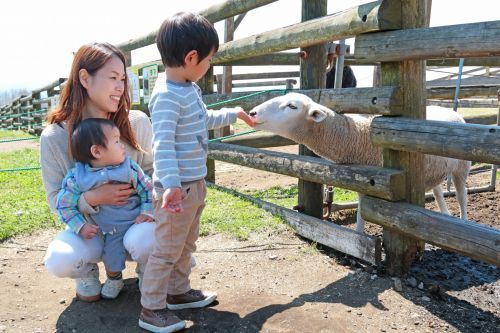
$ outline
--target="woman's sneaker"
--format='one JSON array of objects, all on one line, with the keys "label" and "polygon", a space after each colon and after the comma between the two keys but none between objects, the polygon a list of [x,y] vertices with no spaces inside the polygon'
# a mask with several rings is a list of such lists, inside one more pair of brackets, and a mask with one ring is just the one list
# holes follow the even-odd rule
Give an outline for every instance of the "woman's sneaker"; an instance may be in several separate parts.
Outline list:
[{"label": "woman's sneaker", "polygon": [[95,267],[84,277],[75,279],[76,287],[76,294],[78,299],[82,301],[89,302],[94,302],[99,300],[101,296],[101,284],[99,278],[99,272],[96,264]]},{"label": "woman's sneaker", "polygon": [[152,332],[159,333],[166,333],[175,332],[183,329],[186,327],[186,323],[171,312],[167,309],[155,310],[150,310],[143,307],[140,315],[139,322],[139,326],[144,329]]},{"label": "woman's sneaker", "polygon": [[104,284],[101,291],[101,296],[104,298],[109,299],[113,299],[117,298],[117,297],[122,289],[123,289],[124,285],[123,279],[112,279],[108,278]]},{"label": "woman's sneaker", "polygon": [[202,308],[209,305],[216,300],[218,294],[211,292],[205,292],[198,290],[191,289],[191,290],[183,294],[177,295],[167,295],[167,308],[170,310],[178,310],[192,308]]}]

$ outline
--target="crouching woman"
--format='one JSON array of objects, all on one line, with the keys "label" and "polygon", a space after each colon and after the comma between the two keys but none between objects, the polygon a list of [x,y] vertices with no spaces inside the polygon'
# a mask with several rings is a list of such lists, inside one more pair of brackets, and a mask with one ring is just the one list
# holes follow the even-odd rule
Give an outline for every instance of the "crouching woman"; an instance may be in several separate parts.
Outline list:
[{"label": "crouching woman", "polygon": [[[152,130],[149,118],[143,112],[130,110],[130,101],[124,56],[118,48],[106,43],[93,43],[81,47],[75,54],[70,74],[61,94],[59,106],[50,114],[48,120],[49,124],[42,132],[40,143],[40,156],[42,171],[42,177],[48,203],[52,212],[56,213],[56,199],[66,173],[75,166],[69,150],[69,143],[73,130],[80,121],[87,118],[104,118],[112,120],[119,130],[128,155],[150,176],[153,170],[152,155]],[[77,297],[84,301],[96,301],[100,299],[101,287],[97,263],[101,261],[103,253],[103,237],[94,237],[88,240],[80,236],[78,226],[68,225],[66,229],[58,234],[48,247],[44,260],[46,268],[57,277],[75,279]],[[129,184],[106,184],[84,193],[78,198],[78,210],[85,218],[87,223],[93,223],[92,217],[99,209],[99,205],[126,205],[129,197],[134,191]],[[136,270],[140,280],[152,248],[154,237],[154,223],[142,223],[131,226],[124,236],[123,242],[129,259],[137,262]]]}]

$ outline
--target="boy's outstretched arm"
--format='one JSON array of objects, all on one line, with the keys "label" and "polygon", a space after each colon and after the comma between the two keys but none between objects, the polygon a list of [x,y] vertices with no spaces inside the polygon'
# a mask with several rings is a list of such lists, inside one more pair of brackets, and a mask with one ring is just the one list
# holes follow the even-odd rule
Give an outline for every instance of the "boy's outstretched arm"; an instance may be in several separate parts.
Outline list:
[{"label": "boy's outstretched arm", "polygon": [[241,107],[234,108],[239,110],[237,114],[237,117],[242,120],[248,125],[253,128],[255,126],[255,122],[253,118],[248,115]]}]

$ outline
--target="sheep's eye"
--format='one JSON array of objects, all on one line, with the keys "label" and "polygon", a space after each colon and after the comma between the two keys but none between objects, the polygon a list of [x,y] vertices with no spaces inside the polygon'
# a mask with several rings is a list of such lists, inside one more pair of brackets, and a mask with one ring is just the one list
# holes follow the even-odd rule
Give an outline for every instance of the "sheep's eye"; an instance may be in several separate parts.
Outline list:
[{"label": "sheep's eye", "polygon": [[292,104],[288,104],[287,107],[289,107],[291,109],[297,109],[297,106],[296,106]]}]

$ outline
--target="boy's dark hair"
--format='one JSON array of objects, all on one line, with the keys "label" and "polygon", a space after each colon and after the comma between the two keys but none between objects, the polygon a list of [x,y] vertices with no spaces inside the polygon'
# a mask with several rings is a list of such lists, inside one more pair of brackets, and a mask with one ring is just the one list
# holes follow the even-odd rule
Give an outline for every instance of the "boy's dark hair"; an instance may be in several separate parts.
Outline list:
[{"label": "boy's dark hair", "polygon": [[94,145],[99,145],[107,148],[107,140],[103,130],[104,126],[109,126],[112,128],[117,127],[115,123],[111,120],[103,118],[88,118],[81,121],[74,129],[71,140],[71,153],[74,159],[79,162],[88,164],[91,161],[95,159],[91,152],[91,147]]},{"label": "boy's dark hair", "polygon": [[197,50],[199,62],[208,56],[212,50],[216,52],[219,46],[219,40],[216,30],[210,22],[202,16],[197,14],[186,12],[180,12],[165,20],[162,24],[157,34],[156,39],[157,46],[161,56],[163,64],[167,67],[180,67],[184,66],[184,59],[188,52],[192,50]]}]

